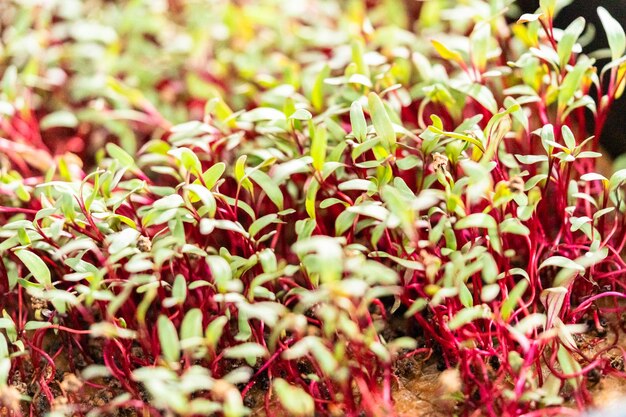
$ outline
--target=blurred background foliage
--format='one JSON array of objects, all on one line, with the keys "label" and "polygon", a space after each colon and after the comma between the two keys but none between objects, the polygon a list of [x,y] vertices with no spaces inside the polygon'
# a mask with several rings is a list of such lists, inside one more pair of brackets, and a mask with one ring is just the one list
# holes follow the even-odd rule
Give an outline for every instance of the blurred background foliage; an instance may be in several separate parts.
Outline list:
[{"label": "blurred background foliage", "polygon": [[[379,47],[382,55],[395,58],[393,73],[407,70],[406,58],[410,51],[426,52],[431,46],[418,40],[415,33],[463,33],[474,16],[488,16],[508,5],[510,18],[538,9],[538,0],[508,1],[397,0],[295,1],[273,0],[256,1],[238,0],[5,0],[0,10],[0,72],[3,76],[4,88],[0,98],[0,114],[13,113],[13,107],[32,110],[35,116],[44,120],[43,142],[56,154],[70,150],[91,157],[107,141],[114,140],[132,154],[151,135],[163,133],[172,124],[203,117],[206,101],[219,97],[232,109],[250,109],[269,96],[260,94],[282,85],[278,94],[309,93],[327,58],[331,71],[339,69],[350,59],[350,40],[364,36],[363,20],[366,13],[371,30],[366,34],[370,45]],[[556,23],[563,27],[582,13],[595,29],[599,27],[595,6],[604,5],[620,22],[626,19],[626,5],[620,1],[609,2],[595,0],[589,2],[560,2],[564,8]],[[624,100],[620,100],[613,112],[602,143],[614,157],[623,152],[626,142],[619,126],[619,116],[624,110]],[[597,36],[585,49],[589,52],[607,47],[604,36]],[[26,142],[37,143],[39,138],[25,137]],[[87,142],[71,139],[75,136],[89,138]],[[285,85],[293,86],[293,91],[287,93]]]},{"label": "blurred background foliage", "polygon": [[[435,0],[423,4],[394,0],[365,1],[349,0],[342,2],[322,0],[309,1],[149,0],[110,1],[98,0],[8,0],[0,10],[0,69],[4,85],[0,99],[0,112],[7,115],[16,111],[29,112],[42,121],[42,141],[56,154],[67,150],[92,155],[107,141],[114,140],[132,154],[151,135],[160,134],[172,124],[203,117],[206,101],[219,97],[231,108],[248,109],[272,98],[265,93],[281,85],[278,95],[309,94],[326,60],[331,70],[341,69],[351,58],[350,40],[366,35],[371,46],[380,48],[380,54],[370,53],[368,58],[371,63],[385,64],[386,58],[391,58],[392,72],[410,80],[415,69],[405,62],[411,51],[426,52],[431,45],[419,41],[411,28],[418,26],[421,33],[460,32],[468,28],[473,14],[482,15],[501,9],[508,1],[500,0],[487,3],[480,1],[461,2],[456,13],[470,13],[462,19],[450,12],[450,2]],[[73,136],[88,137],[87,150],[79,140],[72,142]],[[27,137],[25,141],[34,144],[38,139]],[[367,13],[369,28],[362,24]]]}]

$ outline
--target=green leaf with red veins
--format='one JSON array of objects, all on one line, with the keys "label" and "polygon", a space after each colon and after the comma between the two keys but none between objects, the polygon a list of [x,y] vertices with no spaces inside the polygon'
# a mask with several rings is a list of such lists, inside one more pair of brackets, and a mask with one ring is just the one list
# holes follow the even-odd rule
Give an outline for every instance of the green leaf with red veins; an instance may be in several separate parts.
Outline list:
[{"label": "green leaf with red veins", "polygon": [[547,319],[546,329],[550,329],[560,314],[566,297],[569,291],[564,287],[555,287],[543,290],[540,296],[540,300],[546,309]]}]

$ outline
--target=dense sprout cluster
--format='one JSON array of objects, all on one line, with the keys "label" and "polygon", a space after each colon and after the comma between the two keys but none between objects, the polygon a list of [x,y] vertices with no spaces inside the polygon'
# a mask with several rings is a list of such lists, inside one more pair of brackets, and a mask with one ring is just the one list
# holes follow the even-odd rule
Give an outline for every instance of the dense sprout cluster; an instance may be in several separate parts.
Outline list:
[{"label": "dense sprout cluster", "polygon": [[[437,362],[446,382],[437,405],[444,415],[566,415],[591,404],[590,387],[599,377],[623,374],[624,348],[620,345],[626,264],[621,257],[626,241],[625,171],[597,174],[598,136],[612,101],[624,92],[626,38],[620,25],[603,9],[598,9],[610,47],[611,62],[601,69],[579,48],[592,34],[581,17],[564,30],[553,28],[556,2],[544,0],[536,14],[513,18],[516,6],[507,0],[427,1],[417,14],[401,1],[147,1],[12,1],[0,13],[0,71],[0,224],[0,403],[7,415],[67,415],[244,416],[254,412],[275,415],[381,416],[399,414],[395,402],[407,361]],[[595,132],[589,132],[585,116],[593,115]]]}]

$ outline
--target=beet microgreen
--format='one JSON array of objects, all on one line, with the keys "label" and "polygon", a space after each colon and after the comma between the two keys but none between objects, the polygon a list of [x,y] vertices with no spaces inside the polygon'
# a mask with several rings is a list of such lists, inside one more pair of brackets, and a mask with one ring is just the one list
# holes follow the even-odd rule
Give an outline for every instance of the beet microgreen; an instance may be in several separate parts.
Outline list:
[{"label": "beet microgreen", "polygon": [[[561,30],[554,27],[556,1],[542,1],[539,11],[507,24],[505,1],[474,2],[472,6],[436,1],[425,3],[411,32],[399,2],[284,2],[265,0],[246,7],[234,3],[170,2],[170,10],[149,2],[120,5],[102,1],[96,13],[84,5],[14,3],[0,13],[1,21],[17,17],[11,30],[2,29],[0,109],[0,254],[0,404],[15,415],[93,415],[118,412],[163,416],[244,415],[394,415],[404,379],[398,369],[414,357],[440,368],[446,398],[458,415],[542,415],[571,413],[592,403],[593,380],[609,375],[623,377],[623,347],[611,343],[622,331],[626,235],[625,170],[596,173],[600,134],[611,106],[624,92],[624,31],[603,7],[597,10],[609,42],[611,61],[601,68],[579,48],[588,30],[582,17]],[[586,114],[594,117],[594,132],[587,132]],[[587,350],[582,342],[591,336],[597,349]]]}]

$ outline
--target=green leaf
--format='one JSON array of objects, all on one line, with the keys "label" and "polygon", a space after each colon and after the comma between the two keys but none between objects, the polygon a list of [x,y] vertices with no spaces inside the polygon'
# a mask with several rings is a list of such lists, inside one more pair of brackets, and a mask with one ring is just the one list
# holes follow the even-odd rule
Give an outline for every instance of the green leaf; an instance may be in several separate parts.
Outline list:
[{"label": "green leaf", "polygon": [[472,60],[475,66],[481,71],[485,69],[487,61],[489,42],[491,38],[491,25],[485,21],[483,22],[479,22],[474,28],[470,36],[470,40],[472,51]]},{"label": "green leaf", "polygon": [[464,282],[461,282],[459,290],[459,299],[461,303],[464,307],[472,307],[473,305],[473,296],[471,292],[467,286]]},{"label": "green leaf", "polygon": [[249,176],[252,180],[260,186],[267,196],[276,206],[279,210],[283,210],[283,205],[284,199],[283,195],[278,185],[274,181],[271,177],[264,172],[259,170],[253,170],[255,171],[250,171]]},{"label": "green leaf", "polygon": [[515,286],[509,293],[502,304],[500,310],[500,314],[503,320],[507,321],[510,317],[514,309],[521,298],[528,288],[529,282],[527,279],[522,279],[524,280],[519,281]]},{"label": "green leaf", "polygon": [[224,316],[219,316],[210,323],[207,327],[205,331],[205,337],[208,348],[209,346],[212,350],[216,348],[218,343],[221,338],[224,328],[228,321],[228,318]]},{"label": "green leaf", "polygon": [[313,416],[315,412],[315,407],[313,398],[305,391],[301,388],[294,386],[290,384],[282,378],[278,378],[273,381],[273,387],[283,408],[287,411],[289,415],[296,416]]},{"label": "green leaf", "polygon": [[427,300],[423,298],[417,298],[413,303],[406,312],[405,311],[404,317],[408,318],[418,313],[424,309],[428,306],[428,300]]},{"label": "green leaf", "polygon": [[275,213],[271,213],[260,218],[253,222],[248,229],[248,231],[251,237],[255,237],[261,230],[273,223],[279,222],[278,219],[278,215]]},{"label": "green leaf", "polygon": [[368,105],[373,124],[377,134],[381,139],[383,145],[388,152],[393,152],[396,144],[396,135],[391,120],[381,99],[376,93],[372,92],[368,96]]},{"label": "green leaf", "polygon": [[609,189],[610,191],[614,191],[619,187],[625,183],[626,183],[626,169],[622,169],[617,171],[610,177],[609,182]]},{"label": "green leaf", "polygon": [[356,69],[358,73],[369,77],[370,74],[369,69],[364,59],[365,51],[364,52],[365,47],[362,39],[357,39],[352,42],[352,60],[356,65]]},{"label": "green leaf", "polygon": [[[577,374],[581,371],[581,365],[577,362],[563,345],[559,345],[559,349],[557,355],[558,360],[562,370],[564,374],[568,375],[572,375]],[[574,389],[578,389],[582,381],[582,375],[577,375],[573,377],[568,379],[567,381]]]},{"label": "green leaf", "polygon": [[501,233],[508,233],[520,235],[527,236],[531,233],[527,226],[523,225],[518,218],[508,218],[500,223],[499,229]]},{"label": "green leaf", "polygon": [[187,312],[181,324],[180,335],[181,340],[196,338],[203,338],[202,319],[202,311],[198,308],[193,308]]},{"label": "green leaf", "polygon": [[275,166],[273,173],[273,177],[275,181],[279,184],[283,182],[292,175],[298,173],[309,172],[309,165],[313,162],[311,156],[306,156],[301,158],[292,160]]},{"label": "green leaf", "polygon": [[263,346],[257,343],[253,342],[247,342],[228,348],[223,351],[224,357],[229,358],[243,359],[264,357],[268,355],[267,349]]},{"label": "green leaf", "polygon": [[580,179],[583,181],[591,182],[592,181],[608,181],[608,179],[602,175],[594,172],[591,172],[581,175]]},{"label": "green leaf", "polygon": [[236,181],[250,192],[252,192],[253,186],[249,179],[247,177],[245,173],[245,163],[248,156],[244,154],[239,157],[236,162],[234,172]]},{"label": "green leaf", "polygon": [[185,277],[181,274],[177,274],[172,287],[172,297],[183,303],[186,298],[187,294],[187,289]]},{"label": "green leaf", "polygon": [[491,316],[491,312],[488,306],[484,305],[479,305],[481,306],[467,307],[457,312],[454,316],[448,323],[448,328],[451,330],[455,330],[475,320],[479,319],[488,318]]},{"label": "green leaf", "polygon": [[[222,97],[214,97],[206,102],[205,109],[205,115],[214,115],[220,121],[227,124],[230,128],[236,127],[236,123],[235,119],[231,117],[233,113],[232,109],[225,103]],[[200,79],[195,77],[191,76],[187,80],[198,80]],[[211,94],[215,94],[212,91]]]},{"label": "green leaf", "polygon": [[500,287],[498,283],[494,283],[492,284],[484,285],[481,291],[481,301],[485,302],[485,303],[493,301],[499,294],[500,292]]},{"label": "green leaf", "polygon": [[178,362],[180,359],[180,345],[178,335],[175,327],[171,320],[166,315],[160,315],[157,321],[157,332],[162,354],[165,359],[170,362]]},{"label": "green leaf", "polygon": [[353,226],[355,218],[356,218],[357,214],[346,210],[340,213],[335,219],[335,232],[336,236],[340,236]]},{"label": "green leaf", "polygon": [[557,4],[557,0],[540,0],[539,2],[540,8],[545,14],[551,18],[554,16],[555,11]]},{"label": "green leaf", "polygon": [[458,91],[472,98],[486,109],[493,114],[496,114],[498,110],[498,104],[493,94],[492,90],[485,86],[481,84],[477,83],[471,84],[466,84],[451,86],[453,89]]},{"label": "green leaf", "polygon": [[229,263],[225,259],[220,256],[214,255],[209,255],[206,259],[208,264],[214,281],[217,288],[219,292],[223,293],[227,292],[227,283],[233,279],[232,272]]},{"label": "green leaf", "polygon": [[14,252],[18,258],[19,258],[33,276],[37,282],[45,286],[51,286],[51,276],[50,272],[48,268],[41,258],[37,255],[25,249],[21,249]]},{"label": "green leaf", "polygon": [[433,121],[433,125],[429,126],[428,130],[439,135],[441,135],[471,143],[472,144],[477,147],[483,152],[485,151],[483,144],[478,138],[468,135],[455,132],[451,132],[443,131],[438,125],[442,122],[436,115],[431,115],[431,120]]},{"label": "green leaf", "polygon": [[352,129],[352,133],[359,142],[363,142],[366,138],[367,134],[367,124],[362,108],[360,101],[354,101],[351,106],[350,111],[350,120]]},{"label": "green leaf", "polygon": [[308,110],[304,109],[301,108],[294,111],[289,117],[289,119],[291,119],[305,121],[312,119],[312,115]]},{"label": "green leaf", "polygon": [[513,328],[518,332],[524,335],[527,335],[536,330],[545,327],[547,319],[545,314],[537,313],[533,313],[523,317]]},{"label": "green leaf", "polygon": [[552,256],[544,261],[539,267],[538,269],[542,269],[548,266],[554,266],[571,269],[577,271],[584,272],[585,268],[574,261],[568,258],[561,256]]},{"label": "green leaf", "polygon": [[231,409],[242,407],[238,404],[237,406],[228,408],[227,407],[223,407],[220,403],[201,398],[197,398],[188,402],[186,411],[191,415],[197,415],[210,416],[217,415],[225,408],[230,410],[231,414],[237,414]]},{"label": "green leaf", "polygon": [[317,193],[320,187],[318,180],[313,179],[310,183],[306,191],[305,204],[305,208],[308,214],[311,219],[316,219],[316,201]]},{"label": "green leaf", "polygon": [[74,128],[78,126],[79,121],[75,115],[69,111],[61,110],[49,114],[42,118],[40,124],[40,129],[45,130],[50,128],[59,127]]},{"label": "green leaf", "polygon": [[18,335],[17,330],[12,318],[6,310],[2,310],[2,315],[4,320],[8,320],[10,323],[5,322],[5,325],[1,328],[4,328],[7,336],[9,340],[11,343],[15,343],[17,340]]},{"label": "green leaf", "polygon": [[576,140],[573,133],[570,128],[566,125],[562,125],[562,134],[565,144],[566,145],[568,149],[573,150],[576,146]]},{"label": "green leaf", "polygon": [[[217,182],[221,177],[225,170],[226,165],[222,162],[220,162],[215,164],[205,171],[202,175],[202,180],[204,181],[206,188],[210,190]],[[200,180],[198,178],[194,183],[200,184]]]},{"label": "green leaf", "polygon": [[376,189],[374,184],[371,180],[361,179],[357,178],[342,182],[337,186],[340,190],[344,191],[348,190],[349,191],[355,190],[362,191],[373,191]]},{"label": "green leaf", "polygon": [[610,15],[610,14],[604,7],[598,7],[597,12],[599,16],[606,34],[611,52],[612,60],[616,60],[622,57],[626,49],[626,36],[624,30],[618,21]]},{"label": "green leaf", "polygon": [[316,111],[321,111],[324,105],[324,81],[330,74],[330,67],[327,65],[325,65],[322,70],[318,73],[311,91],[311,103]]},{"label": "green leaf", "polygon": [[24,326],[24,330],[28,331],[51,327],[52,325],[51,323],[43,321],[28,321]]},{"label": "green leaf", "polygon": [[541,162],[547,162],[548,160],[548,156],[546,155],[522,155],[516,154],[514,155],[517,160],[523,164],[535,164]]},{"label": "green leaf", "polygon": [[217,203],[215,198],[213,194],[209,189],[205,187],[200,184],[191,184],[183,187],[189,192],[189,199],[191,203],[201,201],[203,205],[199,212],[201,216],[207,214],[213,219],[217,209]]},{"label": "green leaf", "polygon": [[159,210],[168,210],[178,208],[184,205],[184,199],[178,194],[172,194],[155,201],[152,205],[152,208]]},{"label": "green leaf", "polygon": [[326,152],[328,136],[326,128],[324,125],[319,125],[315,130],[312,140],[310,153],[313,160],[313,166],[317,171],[321,171],[324,165],[326,157]]},{"label": "green leaf", "polygon": [[18,81],[18,71],[15,65],[9,65],[6,69],[2,77],[2,84],[1,86],[3,91],[9,98],[11,101],[15,96],[16,92],[16,88]]},{"label": "green leaf", "polygon": [[201,171],[202,167],[201,163],[198,157],[191,149],[182,147],[184,148],[177,148],[169,151],[168,154],[173,156],[180,161],[181,165],[188,171],[199,176]]},{"label": "green leaf", "polygon": [[120,147],[112,142],[108,142],[105,147],[107,152],[111,157],[119,162],[122,167],[129,168],[134,166],[135,162],[132,156],[130,155]]},{"label": "green leaf", "polygon": [[241,120],[251,122],[268,121],[285,120],[287,119],[285,115],[282,111],[269,107],[259,107],[244,113],[241,116]]},{"label": "green leaf", "polygon": [[576,92],[580,88],[584,75],[593,63],[593,60],[583,56],[579,60],[573,69],[567,73],[559,89],[558,100],[558,107],[562,113],[563,112],[571,99],[573,98]]},{"label": "green leaf", "polygon": [[557,47],[557,51],[559,58],[561,68],[564,68],[569,61],[575,44],[585,28],[585,19],[582,17],[578,17],[565,29]]},{"label": "green leaf", "polygon": [[[9,350],[7,341],[4,335],[5,334],[0,333],[0,360],[2,360],[9,357]],[[5,384],[7,383],[6,379],[3,379],[0,375],[0,386],[1,384]],[[10,367],[10,361],[9,363],[9,369]]]},{"label": "green leaf", "polygon": [[491,215],[484,213],[473,213],[459,220],[455,224],[455,229],[480,228],[494,229],[497,228],[497,224],[495,220]]},{"label": "green leaf", "polygon": [[375,251],[368,254],[368,256],[373,258],[377,257],[384,258],[388,258],[394,261],[404,268],[411,270],[423,271],[425,267],[424,266],[423,262],[401,258],[387,253],[382,251]]},{"label": "green leaf", "polygon": [[463,63],[463,58],[458,52],[450,50],[449,48],[442,43],[436,40],[432,40],[431,42],[437,53],[445,60],[454,61],[458,63]]}]

